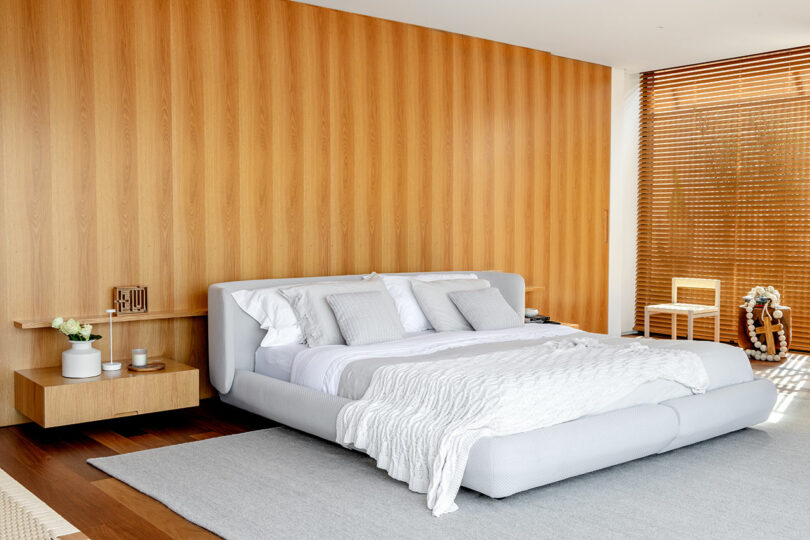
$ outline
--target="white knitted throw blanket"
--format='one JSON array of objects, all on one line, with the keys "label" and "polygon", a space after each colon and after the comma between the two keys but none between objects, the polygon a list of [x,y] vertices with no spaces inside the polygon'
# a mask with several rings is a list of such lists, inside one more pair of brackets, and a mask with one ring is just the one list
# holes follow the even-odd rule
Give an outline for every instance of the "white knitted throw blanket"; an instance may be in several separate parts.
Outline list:
[{"label": "white knitted throw blanket", "polygon": [[478,439],[525,432],[569,421],[601,410],[632,392],[643,383],[659,379],[677,381],[697,393],[704,393],[708,383],[708,376],[699,357],[691,352],[673,349],[652,349],[637,342],[607,346],[589,337],[546,342],[541,345],[444,361],[440,360],[384,366],[376,371],[363,398],[345,405],[337,419],[338,442],[364,450],[395,479],[407,482],[411,490],[427,494],[427,504],[435,516],[458,509],[454,500],[460,486],[470,450]]}]

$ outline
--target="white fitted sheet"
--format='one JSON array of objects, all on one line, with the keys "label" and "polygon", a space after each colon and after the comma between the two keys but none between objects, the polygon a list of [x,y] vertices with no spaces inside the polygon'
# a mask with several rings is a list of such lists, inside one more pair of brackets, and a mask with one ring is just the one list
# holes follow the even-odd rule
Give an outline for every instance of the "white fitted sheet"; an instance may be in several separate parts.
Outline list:
[{"label": "white fitted sheet", "polygon": [[291,370],[294,358],[300,352],[308,348],[306,345],[298,343],[268,347],[259,347],[255,353],[255,363],[254,372],[288,382],[290,381]]}]

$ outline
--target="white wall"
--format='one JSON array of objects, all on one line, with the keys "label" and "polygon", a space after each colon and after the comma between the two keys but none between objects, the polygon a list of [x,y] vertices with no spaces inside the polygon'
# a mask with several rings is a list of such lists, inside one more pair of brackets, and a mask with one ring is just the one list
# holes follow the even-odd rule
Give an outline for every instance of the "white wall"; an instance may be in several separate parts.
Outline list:
[{"label": "white wall", "polygon": [[624,69],[612,68],[610,184],[610,213],[608,333],[614,337],[633,330],[634,318],[637,224],[637,181],[639,102],[639,73],[627,73]]}]

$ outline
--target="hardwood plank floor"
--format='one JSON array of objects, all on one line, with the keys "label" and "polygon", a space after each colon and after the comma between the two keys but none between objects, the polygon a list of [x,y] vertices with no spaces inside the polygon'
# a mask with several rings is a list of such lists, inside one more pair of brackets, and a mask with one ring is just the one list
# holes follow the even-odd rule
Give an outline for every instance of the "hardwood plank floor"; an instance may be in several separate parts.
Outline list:
[{"label": "hardwood plank floor", "polygon": [[[215,535],[185,520],[161,504],[87,464],[86,459],[199,440],[275,426],[276,423],[222,403],[217,399],[206,399],[196,408],[44,430],[33,424],[0,428],[0,467],[94,540],[107,539],[124,539],[211,538]],[[774,414],[784,416],[792,414],[790,403],[795,396],[810,397],[810,354],[792,354],[783,362],[751,362],[756,375],[774,380],[780,393]]]},{"label": "hardwood plank floor", "polygon": [[0,428],[0,467],[92,539],[127,539],[214,538],[213,534],[185,520],[160,503],[87,464],[87,459],[199,440],[275,426],[274,422],[230,406],[215,399],[206,399],[197,407],[188,409],[45,430],[34,424],[29,424]]}]

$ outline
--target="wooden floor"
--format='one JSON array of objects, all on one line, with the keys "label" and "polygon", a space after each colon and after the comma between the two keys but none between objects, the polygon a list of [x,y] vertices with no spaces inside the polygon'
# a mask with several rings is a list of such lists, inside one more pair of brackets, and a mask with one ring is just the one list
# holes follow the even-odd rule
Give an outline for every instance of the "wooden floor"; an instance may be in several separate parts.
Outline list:
[{"label": "wooden floor", "polygon": [[[0,428],[0,467],[7,472],[92,539],[123,538],[130,539],[211,538],[215,536],[178,516],[161,504],[88,465],[85,459],[187,442],[274,426],[273,422],[221,403],[215,399],[208,399],[197,408],[69,427],[44,430],[32,424]],[[810,398],[810,355],[791,354],[785,362],[751,362],[756,374],[774,381],[781,392],[773,415],[782,416],[791,414],[790,402],[796,397]]]}]

